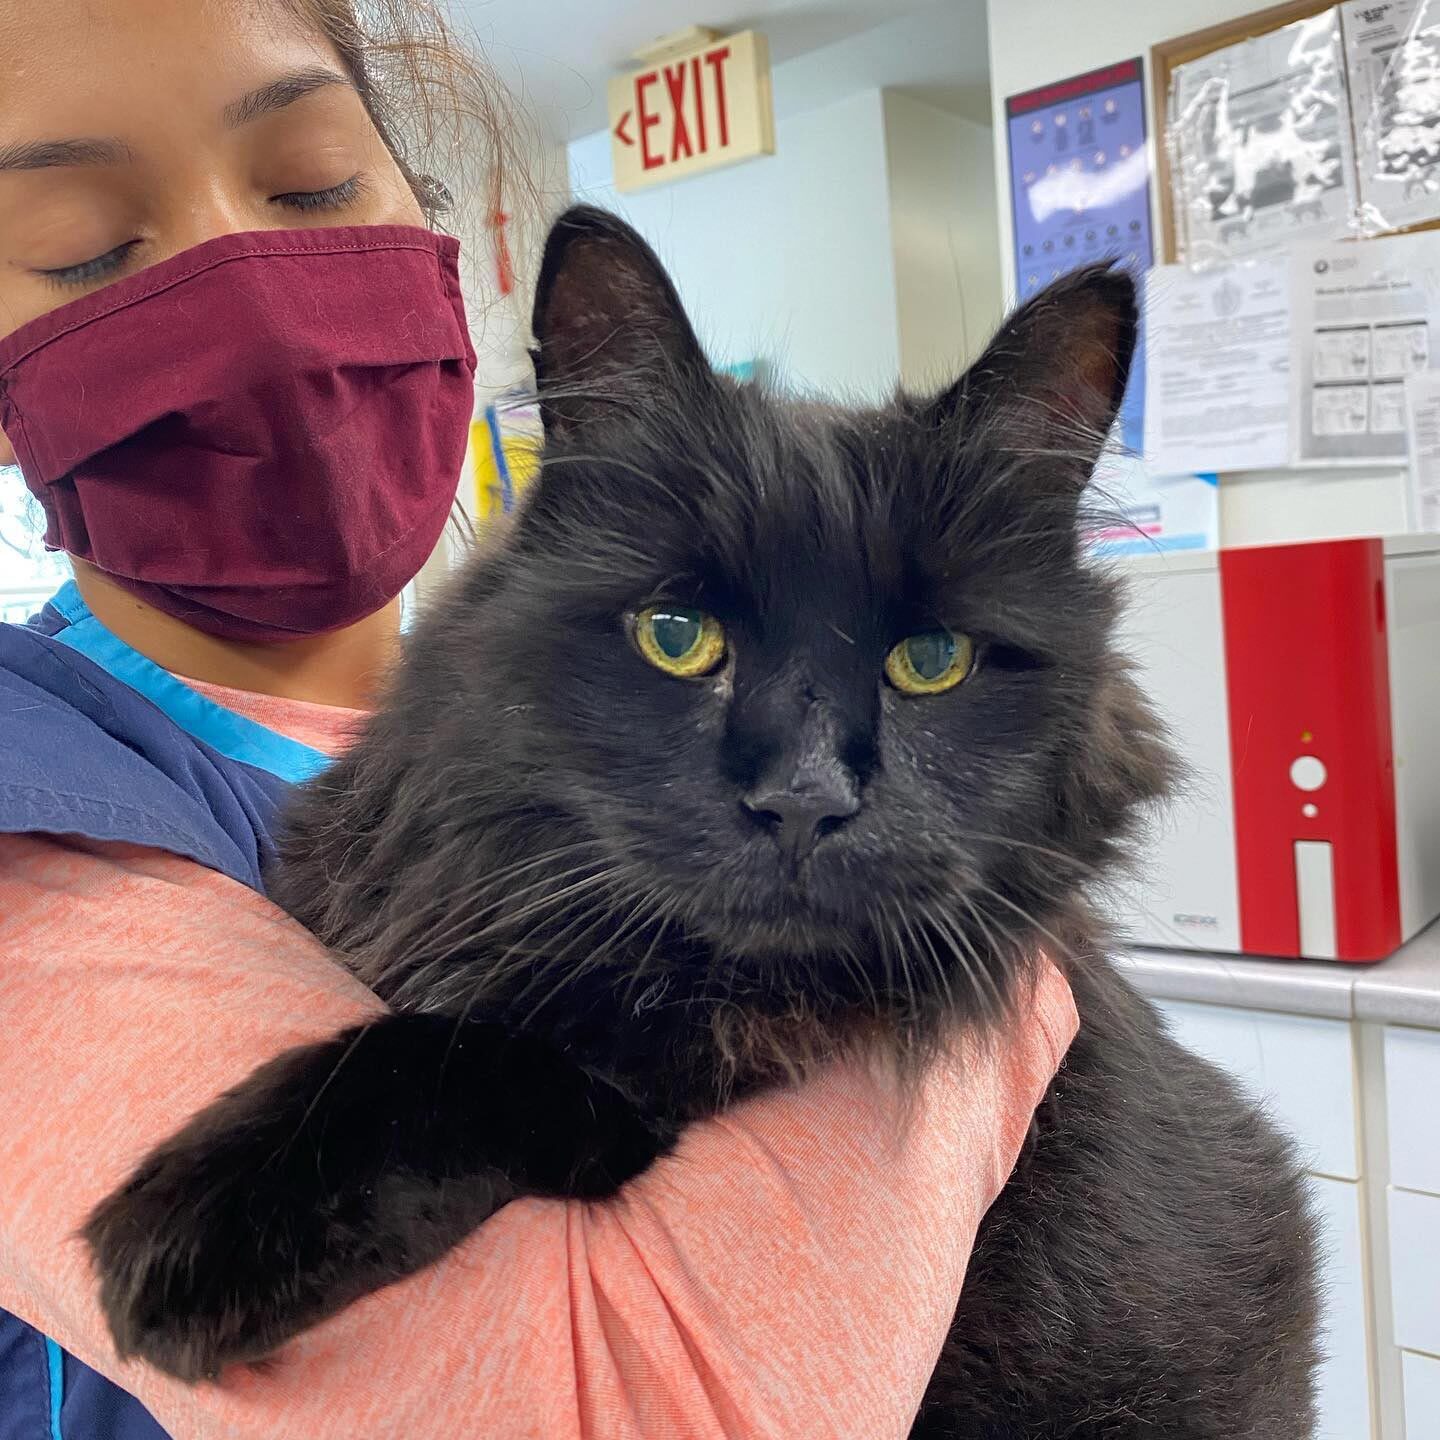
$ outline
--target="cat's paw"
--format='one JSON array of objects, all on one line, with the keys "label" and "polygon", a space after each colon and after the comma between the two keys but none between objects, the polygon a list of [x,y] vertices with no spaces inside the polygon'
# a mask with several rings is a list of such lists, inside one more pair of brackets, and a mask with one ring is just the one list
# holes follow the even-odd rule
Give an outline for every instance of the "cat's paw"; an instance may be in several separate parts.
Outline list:
[{"label": "cat's paw", "polygon": [[303,1268],[294,1263],[317,1233],[320,1216],[305,1216],[277,1190],[273,1178],[262,1173],[219,1173],[214,1159],[171,1148],[147,1160],[126,1185],[99,1205],[83,1228],[99,1277],[101,1304],[120,1357],[143,1359],[163,1372],[189,1383],[216,1378],[227,1365],[263,1359],[318,1317],[315,1295],[306,1293]]}]

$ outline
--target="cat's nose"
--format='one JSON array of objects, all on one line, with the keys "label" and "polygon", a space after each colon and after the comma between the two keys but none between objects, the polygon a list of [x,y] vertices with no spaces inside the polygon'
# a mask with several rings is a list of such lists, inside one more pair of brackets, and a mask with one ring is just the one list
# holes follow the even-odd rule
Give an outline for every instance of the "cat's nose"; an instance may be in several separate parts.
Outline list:
[{"label": "cat's nose", "polygon": [[771,789],[762,788],[742,798],[741,805],[757,822],[770,830],[788,862],[795,867],[808,856],[823,837],[837,829],[860,809],[860,800],[852,787],[827,786],[816,787]]}]

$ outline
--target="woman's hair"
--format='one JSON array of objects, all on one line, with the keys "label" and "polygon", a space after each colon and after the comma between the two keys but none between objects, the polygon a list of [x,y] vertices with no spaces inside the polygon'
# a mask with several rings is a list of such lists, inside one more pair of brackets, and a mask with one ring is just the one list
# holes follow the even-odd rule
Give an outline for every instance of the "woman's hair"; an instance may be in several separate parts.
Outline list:
[{"label": "woman's hair", "polygon": [[433,225],[458,205],[530,212],[535,195],[525,161],[520,112],[502,83],[474,49],[454,34],[443,0],[286,0],[290,7],[331,41],[349,71],[367,111]]}]

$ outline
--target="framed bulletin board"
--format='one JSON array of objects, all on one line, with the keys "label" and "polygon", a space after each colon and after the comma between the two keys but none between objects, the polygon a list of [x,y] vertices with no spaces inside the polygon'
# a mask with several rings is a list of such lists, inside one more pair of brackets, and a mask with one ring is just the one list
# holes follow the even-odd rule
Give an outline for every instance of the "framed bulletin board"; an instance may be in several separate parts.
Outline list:
[{"label": "framed bulletin board", "polygon": [[1150,64],[1153,108],[1160,143],[1156,147],[1156,171],[1161,213],[1160,248],[1164,262],[1179,260],[1181,248],[1178,219],[1175,213],[1171,147],[1165,138],[1170,115],[1170,91],[1177,67],[1189,65],[1226,48],[1270,34],[1296,22],[1318,16],[1334,9],[1334,0],[1292,0],[1162,42],[1152,47]]}]

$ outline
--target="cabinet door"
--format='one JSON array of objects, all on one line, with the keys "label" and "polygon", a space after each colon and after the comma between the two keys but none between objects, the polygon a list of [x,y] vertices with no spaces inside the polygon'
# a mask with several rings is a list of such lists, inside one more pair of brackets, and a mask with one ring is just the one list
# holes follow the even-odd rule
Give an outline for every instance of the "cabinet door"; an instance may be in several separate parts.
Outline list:
[{"label": "cabinet door", "polygon": [[1351,1030],[1348,1022],[1196,1003],[1156,1002],[1178,1042],[1232,1074],[1299,1144],[1302,1162],[1310,1172],[1347,1180],[1359,1179],[1356,1085]]},{"label": "cabinet door", "polygon": [[1440,1081],[1440,1032],[1387,1026],[1384,1033],[1385,1074],[1391,1183],[1405,1189],[1440,1194]]},{"label": "cabinet door", "polygon": [[1402,1356],[1406,1440],[1433,1440],[1440,1435],[1440,1358],[1406,1352]]},{"label": "cabinet door", "polygon": [[1389,1195],[1391,1275],[1396,1343],[1402,1348],[1440,1356],[1440,1197],[1391,1188]]},{"label": "cabinet door", "polygon": [[1322,1337],[1324,1356],[1319,1374],[1320,1421],[1315,1440],[1364,1440],[1372,1434],[1371,1403],[1367,1340],[1368,1306],[1364,1259],[1360,1188],[1357,1183],[1312,1176],[1308,1182],[1321,1229],[1324,1333]]}]

